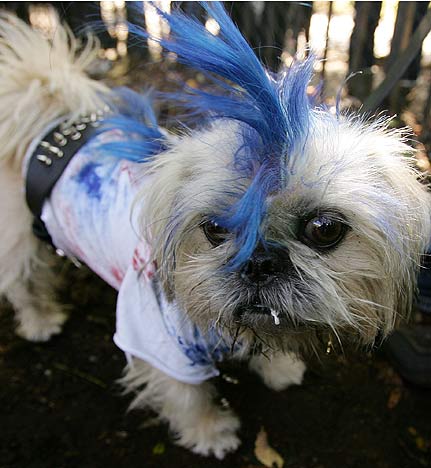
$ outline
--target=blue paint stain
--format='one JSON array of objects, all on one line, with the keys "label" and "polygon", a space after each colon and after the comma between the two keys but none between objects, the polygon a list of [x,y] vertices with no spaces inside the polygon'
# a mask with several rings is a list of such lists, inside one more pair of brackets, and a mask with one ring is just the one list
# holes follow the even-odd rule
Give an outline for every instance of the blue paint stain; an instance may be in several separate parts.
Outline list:
[{"label": "blue paint stain", "polygon": [[90,162],[82,168],[80,172],[76,175],[75,180],[85,188],[86,192],[91,198],[99,200],[101,199],[101,191],[102,181],[101,177],[97,173],[97,168],[101,166],[101,164]]}]

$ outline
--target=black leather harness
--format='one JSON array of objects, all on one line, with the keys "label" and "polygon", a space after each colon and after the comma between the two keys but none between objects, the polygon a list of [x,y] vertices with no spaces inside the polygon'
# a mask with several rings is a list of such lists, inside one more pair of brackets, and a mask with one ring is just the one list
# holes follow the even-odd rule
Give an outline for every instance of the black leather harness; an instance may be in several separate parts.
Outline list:
[{"label": "black leather harness", "polygon": [[39,239],[52,244],[51,238],[41,218],[43,204],[50,195],[56,183],[73,157],[84,144],[95,134],[103,119],[104,111],[100,111],[84,116],[72,122],[65,120],[44,136],[29,158],[26,176],[26,198],[27,204],[34,217],[33,226],[33,232]]}]

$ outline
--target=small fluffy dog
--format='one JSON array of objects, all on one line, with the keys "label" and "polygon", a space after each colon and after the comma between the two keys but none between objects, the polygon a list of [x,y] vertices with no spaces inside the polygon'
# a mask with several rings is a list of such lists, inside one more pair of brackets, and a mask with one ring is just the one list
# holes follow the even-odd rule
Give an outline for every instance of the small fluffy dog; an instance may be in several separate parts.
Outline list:
[{"label": "small fluffy dog", "polygon": [[[170,27],[170,39],[156,39],[182,63],[204,73],[213,80],[212,92],[185,88],[165,96],[201,125],[172,134],[156,125],[149,98],[123,89],[115,92],[85,74],[98,49],[91,38],[82,49],[77,40],[60,27],[51,42],[12,16],[2,14],[0,22],[0,182],[1,198],[0,289],[15,308],[19,336],[41,342],[60,332],[66,316],[55,299],[46,246],[32,234],[33,215],[25,203],[24,189],[31,165],[46,175],[73,143],[78,145],[72,159],[45,200],[39,216],[58,252],[82,260],[119,291],[115,342],[129,357],[123,384],[137,395],[132,407],[150,407],[169,423],[178,443],[197,453],[221,458],[239,445],[237,415],[215,403],[215,389],[208,379],[218,374],[215,363],[223,358],[248,359],[251,367],[275,391],[301,382],[306,367],[298,355],[332,336],[366,345],[391,331],[398,319],[409,312],[420,257],[430,237],[430,198],[420,182],[404,132],[389,129],[387,121],[368,122],[362,117],[331,112],[313,103],[306,93],[312,70],[312,59],[296,63],[274,76],[264,68],[220,5],[216,3],[202,5],[221,27],[218,35],[211,35],[199,21],[178,11],[162,15]],[[138,27],[131,27],[136,36],[147,39],[147,33]],[[79,146],[89,128],[98,128]]]}]

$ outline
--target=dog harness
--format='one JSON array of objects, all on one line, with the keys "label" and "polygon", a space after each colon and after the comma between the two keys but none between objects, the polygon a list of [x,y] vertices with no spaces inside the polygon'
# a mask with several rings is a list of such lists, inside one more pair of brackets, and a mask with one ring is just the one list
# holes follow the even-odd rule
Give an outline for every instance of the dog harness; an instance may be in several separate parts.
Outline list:
[{"label": "dog harness", "polygon": [[[52,243],[60,254],[76,258],[85,263],[99,276],[118,291],[114,342],[127,356],[140,358],[177,380],[189,383],[196,384],[219,374],[215,364],[231,351],[231,347],[215,329],[204,334],[174,302],[168,302],[159,287],[149,245],[138,234],[137,210],[131,210],[137,193],[151,183],[151,175],[143,175],[141,164],[106,154],[102,147],[105,142],[129,140],[134,137],[118,130],[109,130],[90,137],[71,155],[53,184],[50,178],[51,187],[40,189],[38,193],[46,194],[41,206],[40,210],[33,208],[35,214],[40,213],[40,218]],[[32,152],[33,156],[28,165],[27,188],[42,178],[44,173],[41,169],[37,176],[31,176],[34,164],[41,164],[43,169],[54,167],[61,157],[47,145],[39,143]],[[54,133],[60,128],[57,124],[50,137],[42,139],[53,146]],[[53,162],[47,165],[45,158],[51,158]],[[32,199],[32,193],[27,193],[27,199]],[[29,202],[29,206],[37,206],[36,202]],[[46,152],[39,152],[42,147]]]},{"label": "dog harness", "polygon": [[53,188],[73,156],[95,133],[101,122],[104,112],[98,111],[73,122],[62,119],[57,120],[45,130],[43,140],[36,139],[28,152],[28,157],[24,158],[25,163],[26,183],[25,191],[27,204],[34,217],[33,226],[33,232],[40,239],[51,244],[52,240],[44,224],[40,218],[44,202],[50,195]]}]

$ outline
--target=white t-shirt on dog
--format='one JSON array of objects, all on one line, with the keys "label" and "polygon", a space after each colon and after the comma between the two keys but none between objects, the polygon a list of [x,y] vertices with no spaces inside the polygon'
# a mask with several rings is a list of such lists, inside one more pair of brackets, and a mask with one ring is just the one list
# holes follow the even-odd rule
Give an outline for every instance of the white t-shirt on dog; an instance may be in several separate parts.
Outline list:
[{"label": "white t-shirt on dog", "polygon": [[55,246],[69,256],[75,257],[87,264],[93,271],[118,291],[115,344],[128,355],[142,359],[175,379],[188,383],[196,384],[219,374],[214,364],[221,360],[225,354],[230,352],[230,347],[216,331],[204,335],[174,303],[168,303],[163,294],[158,291],[158,283],[155,278],[155,267],[151,260],[150,248],[138,235],[135,228],[136,217],[132,209],[134,199],[137,192],[150,182],[150,175],[143,176],[141,166],[136,163],[108,155],[98,146],[105,141],[117,141],[126,138],[122,132],[113,130],[99,135],[83,146],[72,159],[54,188],[50,198],[44,204],[42,216]]}]

